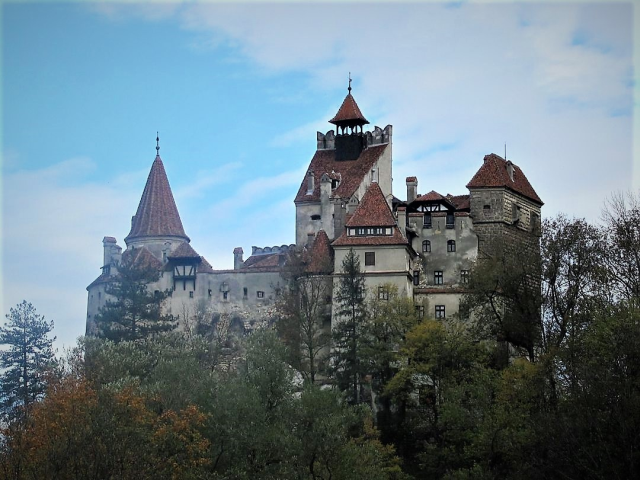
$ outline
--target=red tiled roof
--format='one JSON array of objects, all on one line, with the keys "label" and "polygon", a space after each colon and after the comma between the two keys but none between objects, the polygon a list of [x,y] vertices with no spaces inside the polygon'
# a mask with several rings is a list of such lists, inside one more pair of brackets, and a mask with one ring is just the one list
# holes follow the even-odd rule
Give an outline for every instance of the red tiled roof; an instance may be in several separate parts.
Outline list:
[{"label": "red tiled roof", "polygon": [[201,260],[197,267],[197,273],[214,273],[214,271],[210,263],[202,256],[200,256],[200,260]]},{"label": "red tiled roof", "polygon": [[334,198],[342,198],[347,199],[351,197],[375,163],[389,145],[383,144],[370,146],[362,151],[358,159],[353,161],[335,161],[336,150],[319,150],[315,152],[308,169],[314,174],[314,189],[311,194],[307,194],[307,175],[305,175],[294,202],[320,201],[320,179],[324,173],[334,172],[340,174],[341,182],[331,195]]},{"label": "red tiled roof", "polygon": [[393,227],[393,235],[389,236],[347,236],[346,231],[336,240],[331,244],[333,247],[340,246],[368,246],[391,245],[408,245],[408,242],[401,233],[397,227]]},{"label": "red tiled roof", "polygon": [[320,230],[318,233],[308,254],[308,258],[307,271],[311,273],[331,273],[333,270],[333,252],[329,238],[324,230]]},{"label": "red tiled roof", "polygon": [[363,125],[369,123],[363,115],[351,93],[348,93],[337,113],[329,122],[336,125],[345,124],[352,124]]},{"label": "red tiled roof", "polygon": [[159,270],[163,268],[163,263],[157,258],[145,247],[140,247],[133,249],[127,249],[122,255],[122,262],[131,265],[142,268],[150,268]]},{"label": "red tiled roof", "polygon": [[143,192],[136,214],[133,219],[131,230],[125,241],[138,237],[155,236],[177,236],[189,240],[184,231],[181,221],[171,190],[162,161],[158,154],[154,161]]},{"label": "red tiled roof", "polygon": [[470,194],[464,195],[453,195],[447,196],[451,203],[455,206],[457,210],[461,210],[470,209]]},{"label": "red tiled roof", "polygon": [[280,263],[280,253],[271,253],[273,254],[254,255],[249,257],[243,264],[242,269],[264,267],[278,267]]},{"label": "red tiled roof", "polygon": [[419,195],[414,201],[448,201],[448,199],[434,190],[433,190],[428,193],[423,195]]},{"label": "red tiled roof", "polygon": [[183,243],[167,257],[173,259],[187,259],[200,258],[200,255],[193,249],[188,242]]},{"label": "red tiled roof", "polygon": [[465,187],[469,188],[506,187],[542,205],[543,203],[520,168],[514,164],[514,179],[512,182],[507,169],[507,161],[494,153],[484,156],[484,163]]},{"label": "red tiled roof", "polygon": [[395,218],[378,184],[373,182],[368,188],[353,215],[346,224],[347,227],[351,227],[396,226]]}]

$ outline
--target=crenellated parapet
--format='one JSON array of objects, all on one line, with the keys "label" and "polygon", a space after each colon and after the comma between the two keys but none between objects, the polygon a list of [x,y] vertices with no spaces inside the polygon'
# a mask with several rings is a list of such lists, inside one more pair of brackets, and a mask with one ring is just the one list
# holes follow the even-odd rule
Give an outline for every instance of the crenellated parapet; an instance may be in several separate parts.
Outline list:
[{"label": "crenellated parapet", "polygon": [[291,244],[289,245],[285,245],[269,247],[262,247],[252,246],[252,255],[262,255],[278,253],[287,253],[291,249],[295,248],[295,244]]},{"label": "crenellated parapet", "polygon": [[[372,131],[367,131],[363,133],[351,134],[364,137],[365,146],[367,147],[375,145],[391,143],[392,133],[393,128],[392,125],[388,125],[383,129],[382,129],[376,125]],[[325,134],[317,131],[317,150],[331,150],[335,149],[336,134],[335,134],[334,130],[330,130]]]}]

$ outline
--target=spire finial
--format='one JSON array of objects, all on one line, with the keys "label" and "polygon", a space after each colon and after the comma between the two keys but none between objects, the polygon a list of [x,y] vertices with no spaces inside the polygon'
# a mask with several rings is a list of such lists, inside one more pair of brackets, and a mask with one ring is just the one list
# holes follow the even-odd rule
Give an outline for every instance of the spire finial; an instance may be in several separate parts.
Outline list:
[{"label": "spire finial", "polygon": [[349,73],[349,77],[348,84],[349,82],[348,89],[349,94],[350,94],[352,89],[351,84],[352,80],[350,75],[350,71]]},{"label": "spire finial", "polygon": [[156,149],[157,153],[157,156],[159,156],[159,148],[160,150],[159,143],[159,134],[157,131],[156,143],[157,142]]}]

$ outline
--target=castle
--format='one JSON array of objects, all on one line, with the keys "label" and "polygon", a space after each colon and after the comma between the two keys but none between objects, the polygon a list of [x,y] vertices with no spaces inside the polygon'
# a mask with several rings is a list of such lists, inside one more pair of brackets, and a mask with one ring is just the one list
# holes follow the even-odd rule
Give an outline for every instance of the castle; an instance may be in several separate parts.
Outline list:
[{"label": "castle", "polygon": [[285,285],[281,274],[289,249],[304,249],[317,272],[336,284],[343,260],[351,248],[359,256],[368,294],[388,299],[388,285],[395,285],[400,293],[413,297],[420,316],[443,318],[457,314],[461,297],[469,280],[469,272],[480,250],[498,242],[514,242],[539,235],[542,202],[520,168],[496,154],[486,155],[477,172],[467,184],[468,193],[460,195],[441,194],[433,190],[419,195],[417,177],[406,178],[406,201],[392,195],[392,125],[363,132],[368,122],[359,109],[349,86],[348,93],[337,113],[330,121],[336,128],[324,134],[318,132],[316,149],[295,198],[296,214],[295,244],[260,248],[254,247],[246,261],[242,247],[234,248],[234,269],[217,271],[192,247],[183,227],[159,153],[159,146],[136,213],[133,217],[124,253],[114,237],[103,238],[104,257],[101,275],[88,286],[87,334],[98,334],[94,318],[109,297],[106,290],[117,274],[118,264],[125,258],[157,269],[161,277],[148,289],[171,292],[163,308],[178,317],[182,328],[195,319],[227,313],[233,323],[232,327],[242,332],[251,330],[274,316],[275,300]]}]

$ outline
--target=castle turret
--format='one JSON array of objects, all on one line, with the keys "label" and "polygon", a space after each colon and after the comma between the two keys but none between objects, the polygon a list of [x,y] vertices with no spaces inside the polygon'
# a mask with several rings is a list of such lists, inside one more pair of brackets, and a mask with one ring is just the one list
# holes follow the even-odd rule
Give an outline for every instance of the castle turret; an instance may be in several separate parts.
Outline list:
[{"label": "castle turret", "polygon": [[172,251],[184,242],[190,242],[189,237],[185,234],[162,161],[159,154],[159,144],[156,147],[157,153],[149,175],[137,210],[131,221],[131,229],[125,240],[126,246],[135,248],[145,246],[158,258],[162,258],[167,252],[167,242]]},{"label": "castle turret", "polygon": [[362,126],[369,123],[361,112],[355,100],[351,94],[351,80],[349,77],[349,82],[348,93],[336,115],[329,122],[337,126],[337,134],[335,138],[336,161],[348,161],[358,159],[367,142],[362,130]]}]

